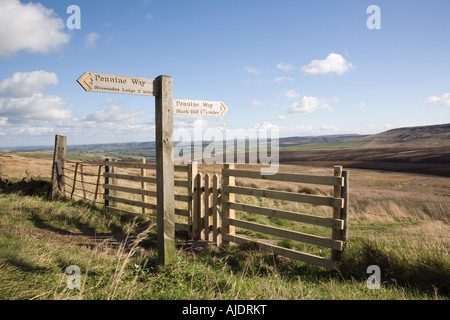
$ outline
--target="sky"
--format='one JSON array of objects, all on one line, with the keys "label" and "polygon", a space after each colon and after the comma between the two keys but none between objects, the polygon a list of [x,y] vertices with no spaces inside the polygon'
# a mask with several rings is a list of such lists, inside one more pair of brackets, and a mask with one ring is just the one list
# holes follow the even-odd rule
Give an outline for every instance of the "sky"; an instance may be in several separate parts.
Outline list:
[{"label": "sky", "polygon": [[[324,0],[270,0],[154,0],[38,1],[0,0],[0,147],[53,145],[55,134],[68,136],[68,145],[101,143],[153,141],[155,130],[155,97],[107,93],[86,92],[76,81],[85,71],[152,79],[166,74],[173,78],[174,99],[221,101],[229,108],[224,116],[201,117],[202,128],[231,129],[278,129],[280,137],[340,134],[371,134],[402,127],[450,123],[450,1]],[[175,116],[173,128],[190,128],[199,123],[199,117]],[[71,9],[73,4],[79,8],[79,14]]]}]

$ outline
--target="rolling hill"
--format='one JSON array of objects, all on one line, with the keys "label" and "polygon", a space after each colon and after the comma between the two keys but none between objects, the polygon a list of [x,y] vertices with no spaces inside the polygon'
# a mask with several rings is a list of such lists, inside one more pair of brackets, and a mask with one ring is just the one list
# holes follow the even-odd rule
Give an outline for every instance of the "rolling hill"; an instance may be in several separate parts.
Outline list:
[{"label": "rolling hill", "polygon": [[354,139],[352,141],[361,141],[368,142],[363,145],[364,148],[395,147],[437,147],[450,146],[450,123],[438,125],[423,126],[399,128],[368,136]]},{"label": "rolling hill", "polygon": [[[280,148],[280,162],[285,163],[321,166],[341,165],[351,168],[358,168],[428,174],[444,176],[450,176],[450,123],[440,125],[399,128],[368,136],[345,140],[333,145],[325,143],[308,149],[305,144],[297,146],[297,150],[292,150]],[[339,143],[343,148],[338,148]]]}]

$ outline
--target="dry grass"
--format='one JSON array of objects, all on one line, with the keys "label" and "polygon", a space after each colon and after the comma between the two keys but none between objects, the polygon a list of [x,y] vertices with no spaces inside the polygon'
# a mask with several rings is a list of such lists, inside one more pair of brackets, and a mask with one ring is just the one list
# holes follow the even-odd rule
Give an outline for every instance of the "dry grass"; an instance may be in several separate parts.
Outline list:
[{"label": "dry grass", "polygon": [[[3,168],[3,173],[1,177],[4,179],[7,178],[14,178],[19,179],[29,177],[51,177],[52,160],[46,159],[25,158],[10,154],[0,154],[0,164]],[[27,175],[27,171],[30,173]]]},{"label": "dry grass", "polygon": [[[402,226],[402,234],[420,234],[428,239],[428,244],[430,237],[437,237],[436,242],[448,245],[450,237],[450,178],[415,174],[384,172],[356,169],[350,169],[350,204],[349,209],[350,225],[368,225],[376,223],[396,223]],[[49,178],[51,174],[51,160],[18,157],[14,155],[0,155],[0,162],[3,166],[3,173],[9,177],[20,178],[26,176],[26,170],[31,173],[31,177],[44,177]],[[247,178],[237,178],[236,183],[241,186],[301,193],[321,195],[332,195],[332,187],[307,184],[261,180],[255,180]],[[282,207],[286,210],[326,216],[332,212],[328,208],[311,206],[285,201],[281,202],[269,199],[259,199],[258,204],[269,207]],[[296,173],[318,175],[332,175],[332,168],[324,168],[288,165],[280,165],[280,172]],[[84,171],[84,178],[88,199],[93,199],[97,180],[98,166],[85,166]],[[67,171],[66,187],[67,195],[71,194],[73,181],[69,177],[73,177],[74,163],[66,163]],[[220,174],[222,165],[200,165],[199,171]],[[120,180],[119,185],[132,188],[141,188],[141,183],[132,181]],[[140,175],[140,169],[129,169],[117,168],[117,173]],[[117,196],[140,201],[142,197],[121,192],[117,192]],[[187,173],[175,172],[175,179],[187,179]],[[75,199],[83,197],[83,193],[80,189],[74,191]],[[119,203],[119,207],[132,211],[141,211]],[[186,189],[177,187],[176,194],[187,194]],[[177,202],[177,207],[183,209],[187,208],[186,203]],[[156,177],[155,171],[147,170],[147,176]],[[156,186],[147,183],[148,190],[156,191]],[[156,199],[147,196],[149,203],[156,203]],[[236,165],[237,168],[249,168],[249,165]],[[250,166],[252,170],[259,170],[260,166]],[[76,188],[81,189],[81,183],[77,182]],[[245,197],[250,201],[258,200],[251,197]],[[100,194],[97,202],[103,202]],[[417,242],[417,237],[409,237]],[[422,232],[417,231],[423,226]],[[101,187],[99,193],[104,193]]]},{"label": "dry grass", "polygon": [[[21,292],[20,297],[50,298],[61,299],[94,297],[127,299],[153,297],[149,291],[162,290],[158,296],[164,298],[251,298],[304,298],[309,299],[332,298],[352,299],[364,297],[364,293],[354,286],[362,286],[366,278],[365,269],[368,264],[380,264],[385,285],[397,286],[401,284],[399,291],[386,290],[373,295],[379,298],[412,298],[419,292],[433,293],[438,299],[443,289],[444,297],[448,297],[448,252],[450,245],[450,178],[412,174],[350,169],[349,246],[345,257],[348,267],[342,274],[346,281],[342,283],[335,279],[322,278],[317,286],[304,273],[303,265],[298,271],[288,270],[296,274],[296,280],[285,281],[286,273],[280,273],[280,266],[287,262],[268,263],[266,255],[243,254],[230,249],[226,254],[212,250],[196,256],[192,263],[179,259],[174,267],[167,269],[155,267],[151,253],[132,252],[125,249],[125,243],[113,251],[114,263],[102,261],[111,257],[107,250],[91,251],[90,263],[80,262],[87,279],[80,296],[64,289],[64,275],[59,275],[60,286],[50,292],[36,290],[29,294]],[[7,156],[0,155],[5,174],[21,179],[25,168],[42,177],[49,177],[51,161]],[[264,180],[238,179],[237,185],[323,195],[331,195],[331,187],[291,183],[268,182]],[[238,200],[250,201],[263,206],[330,217],[331,211],[321,207],[283,201],[246,197]],[[282,165],[279,171],[319,175],[330,175],[332,168],[305,167]],[[33,263],[39,266],[50,265],[55,258],[36,247]],[[24,203],[13,202],[3,205],[12,213],[24,212]],[[45,214],[58,219],[65,219],[67,209],[63,208]],[[220,173],[221,166],[199,166],[202,172]],[[14,214],[2,217],[1,226],[14,225]],[[119,173],[138,174],[138,169],[119,169]],[[202,293],[202,280],[212,285],[212,289]],[[123,182],[123,186],[139,188],[141,183]],[[175,283],[180,291],[171,291],[167,283]],[[267,280],[261,276],[261,270],[270,270]],[[29,228],[29,222],[19,222],[23,228]],[[70,219],[82,219],[78,214],[74,213]],[[177,173],[177,178],[184,179],[186,174]],[[98,277],[100,268],[107,271]],[[439,290],[432,288],[439,287],[439,281],[443,284]],[[70,250],[75,257],[80,253]],[[23,245],[32,247],[32,241]],[[260,287],[262,291],[255,291],[254,287]],[[51,210],[43,207],[43,213]],[[140,296],[135,287],[143,292]],[[141,200],[137,194],[133,199]],[[149,177],[155,173],[148,171]],[[269,223],[279,223],[270,219]],[[187,256],[181,251],[179,256]],[[409,293],[410,288],[417,288]]]}]

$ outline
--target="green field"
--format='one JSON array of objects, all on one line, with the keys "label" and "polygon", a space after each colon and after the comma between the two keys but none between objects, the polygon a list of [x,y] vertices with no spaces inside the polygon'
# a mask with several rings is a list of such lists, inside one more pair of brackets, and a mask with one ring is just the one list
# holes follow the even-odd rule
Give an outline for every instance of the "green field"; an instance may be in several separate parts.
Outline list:
[{"label": "green field", "polygon": [[332,142],[312,143],[289,146],[280,146],[280,151],[290,151],[313,150],[329,150],[338,149],[353,148],[361,146],[369,142],[367,141],[363,141],[351,142],[343,141],[341,142]]}]

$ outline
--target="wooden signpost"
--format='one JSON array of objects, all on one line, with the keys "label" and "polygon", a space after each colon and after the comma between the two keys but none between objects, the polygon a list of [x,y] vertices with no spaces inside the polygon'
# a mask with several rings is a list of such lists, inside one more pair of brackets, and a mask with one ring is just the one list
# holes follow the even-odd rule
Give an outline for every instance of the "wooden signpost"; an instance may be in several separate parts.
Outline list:
[{"label": "wooden signpost", "polygon": [[155,134],[156,144],[157,198],[157,220],[158,254],[159,260],[166,265],[175,260],[175,218],[174,187],[174,165],[172,156],[173,144],[173,115],[223,116],[228,109],[223,102],[191,100],[173,100],[173,80],[170,76],[162,75],[154,79],[149,79],[90,72],[85,72],[77,81],[85,91],[153,96],[155,96],[155,110],[156,130]]},{"label": "wooden signpost", "polygon": [[172,155],[173,143],[173,80],[170,76],[161,75],[155,79],[155,111],[156,131],[155,135],[156,149],[157,206],[157,216],[158,256],[161,262],[167,264],[175,261],[176,250],[175,249],[175,226],[174,173],[174,165]]},{"label": "wooden signpost", "polygon": [[100,92],[155,96],[156,142],[157,206],[157,226],[158,248],[158,257],[161,263],[168,264],[174,261],[176,252],[175,247],[175,226],[174,183],[174,166],[172,157],[173,141],[173,79],[169,76],[161,75],[154,80],[141,78],[105,74],[90,72],[85,72],[77,81],[87,92]]}]

